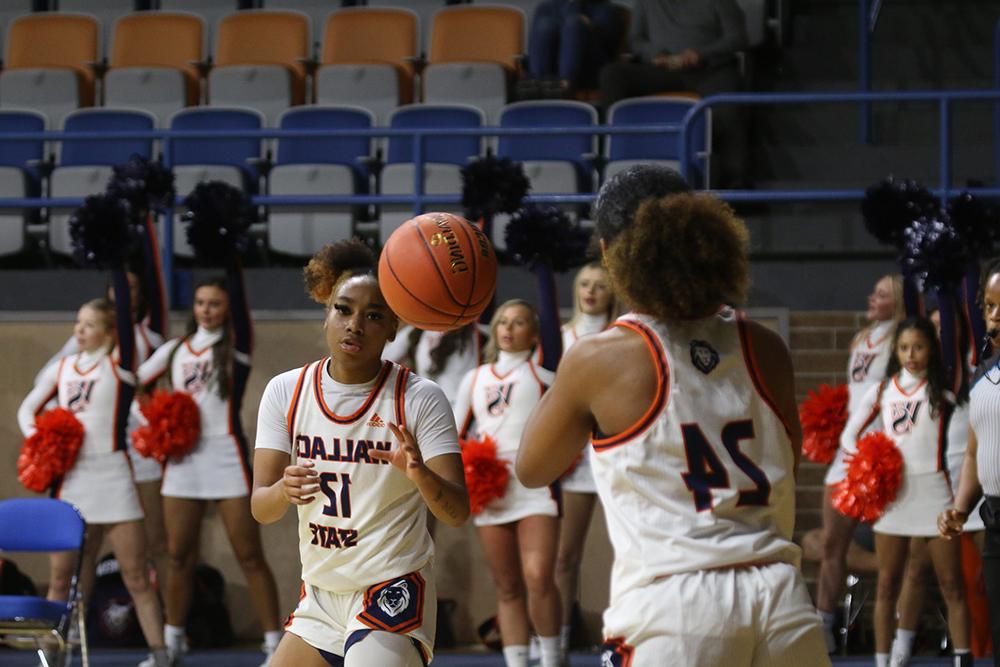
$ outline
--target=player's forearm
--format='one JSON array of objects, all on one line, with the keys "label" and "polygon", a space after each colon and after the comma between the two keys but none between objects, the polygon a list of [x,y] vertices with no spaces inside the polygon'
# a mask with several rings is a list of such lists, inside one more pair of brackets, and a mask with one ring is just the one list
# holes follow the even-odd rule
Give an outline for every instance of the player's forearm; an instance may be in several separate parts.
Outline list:
[{"label": "player's forearm", "polygon": [[976,452],[970,448],[966,453],[962,467],[959,487],[953,507],[967,514],[972,512],[982,495],[982,491],[978,476]]},{"label": "player's forearm", "polygon": [[280,480],[269,486],[259,486],[255,488],[251,496],[251,511],[255,520],[262,524],[271,524],[281,519],[287,511],[290,504],[281,487],[282,481]]},{"label": "player's forearm", "polygon": [[429,509],[436,518],[453,527],[458,527],[464,524],[468,517],[470,512],[469,498],[464,485],[446,480],[425,466],[423,475],[414,481],[425,502]]}]

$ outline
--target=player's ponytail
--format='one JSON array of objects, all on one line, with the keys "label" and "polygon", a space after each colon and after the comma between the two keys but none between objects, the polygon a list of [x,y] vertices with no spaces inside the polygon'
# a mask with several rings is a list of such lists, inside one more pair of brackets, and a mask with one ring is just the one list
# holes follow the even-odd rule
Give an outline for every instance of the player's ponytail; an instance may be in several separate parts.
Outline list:
[{"label": "player's ponytail", "polygon": [[325,246],[315,253],[304,270],[304,278],[306,291],[312,299],[327,307],[340,282],[352,276],[369,274],[374,276],[376,265],[375,256],[369,247],[358,239],[352,239]]},{"label": "player's ponytail", "polygon": [[605,259],[614,287],[633,309],[666,321],[677,321],[713,315],[722,305],[737,305],[745,301],[749,288],[749,234],[744,224],[723,201],[706,194],[683,193],[644,201],[639,207],[631,224],[607,246]]}]

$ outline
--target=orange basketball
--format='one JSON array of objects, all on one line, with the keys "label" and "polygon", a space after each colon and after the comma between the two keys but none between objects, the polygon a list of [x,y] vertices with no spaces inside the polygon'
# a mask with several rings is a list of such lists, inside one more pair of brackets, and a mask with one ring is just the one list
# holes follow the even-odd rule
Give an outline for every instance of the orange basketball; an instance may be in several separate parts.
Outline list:
[{"label": "orange basketball", "polygon": [[484,233],[471,223],[454,214],[435,212],[421,215],[407,221],[389,237],[379,258],[378,276],[382,293],[393,312],[404,321],[421,329],[437,331],[448,331],[475,321],[492,300],[496,284],[497,263],[493,247]]}]

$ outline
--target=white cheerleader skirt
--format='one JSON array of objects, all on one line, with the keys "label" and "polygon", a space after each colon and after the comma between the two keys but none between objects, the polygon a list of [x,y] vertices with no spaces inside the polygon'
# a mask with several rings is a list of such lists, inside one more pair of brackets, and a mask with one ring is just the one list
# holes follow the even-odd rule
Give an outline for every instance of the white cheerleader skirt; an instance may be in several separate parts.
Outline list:
[{"label": "white cheerleader skirt", "polygon": [[144,515],[140,504],[128,458],[124,450],[86,457],[79,457],[56,490],[55,497],[75,505],[88,524],[113,524],[144,519]]},{"label": "white cheerleader skirt", "polygon": [[144,483],[160,481],[163,475],[163,466],[155,459],[142,456],[138,453],[130,446],[128,452],[131,464],[134,479],[136,483]]},{"label": "white cheerleader skirt", "polygon": [[562,491],[567,492],[586,494],[597,494],[596,486],[591,465],[591,457],[593,454],[593,446],[588,443],[582,452],[579,460],[571,472],[563,476],[560,481]]},{"label": "white cheerleader skirt", "polygon": [[479,526],[501,525],[515,522],[524,518],[537,515],[559,517],[561,512],[560,484],[556,484],[546,487],[530,489],[520,484],[512,469],[504,496],[489,503],[473,520],[474,525]]},{"label": "white cheerleader skirt", "polygon": [[161,496],[194,499],[213,500],[247,496],[251,488],[251,473],[237,439],[230,435],[202,437],[188,455],[178,460],[168,460],[163,473]]},{"label": "white cheerleader skirt", "polygon": [[953,498],[951,488],[943,471],[919,474],[905,475],[894,502],[890,504],[883,515],[873,526],[873,532],[889,535],[912,537],[938,537],[937,518],[940,513],[951,506]]}]

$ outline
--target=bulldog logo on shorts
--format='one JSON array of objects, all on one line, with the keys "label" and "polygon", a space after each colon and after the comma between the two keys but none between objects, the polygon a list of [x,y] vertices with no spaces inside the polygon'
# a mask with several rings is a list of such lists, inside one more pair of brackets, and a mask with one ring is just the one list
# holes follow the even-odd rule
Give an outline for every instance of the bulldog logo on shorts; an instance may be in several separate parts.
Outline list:
[{"label": "bulldog logo on shorts", "polygon": [[418,571],[370,586],[365,593],[363,610],[356,618],[371,629],[397,633],[405,633],[422,626],[425,583]]},{"label": "bulldog logo on shorts", "polygon": [[719,356],[717,352],[709,343],[699,340],[692,340],[690,343],[690,352],[693,365],[704,374],[708,374],[719,364]]},{"label": "bulldog logo on shorts", "polygon": [[601,654],[601,667],[630,667],[632,662],[634,647],[627,645],[622,638],[614,638],[606,640],[602,647]]},{"label": "bulldog logo on shorts", "polygon": [[391,617],[395,617],[409,605],[410,601],[410,592],[406,580],[401,579],[385,588],[380,591],[377,603],[379,608],[386,614]]}]

